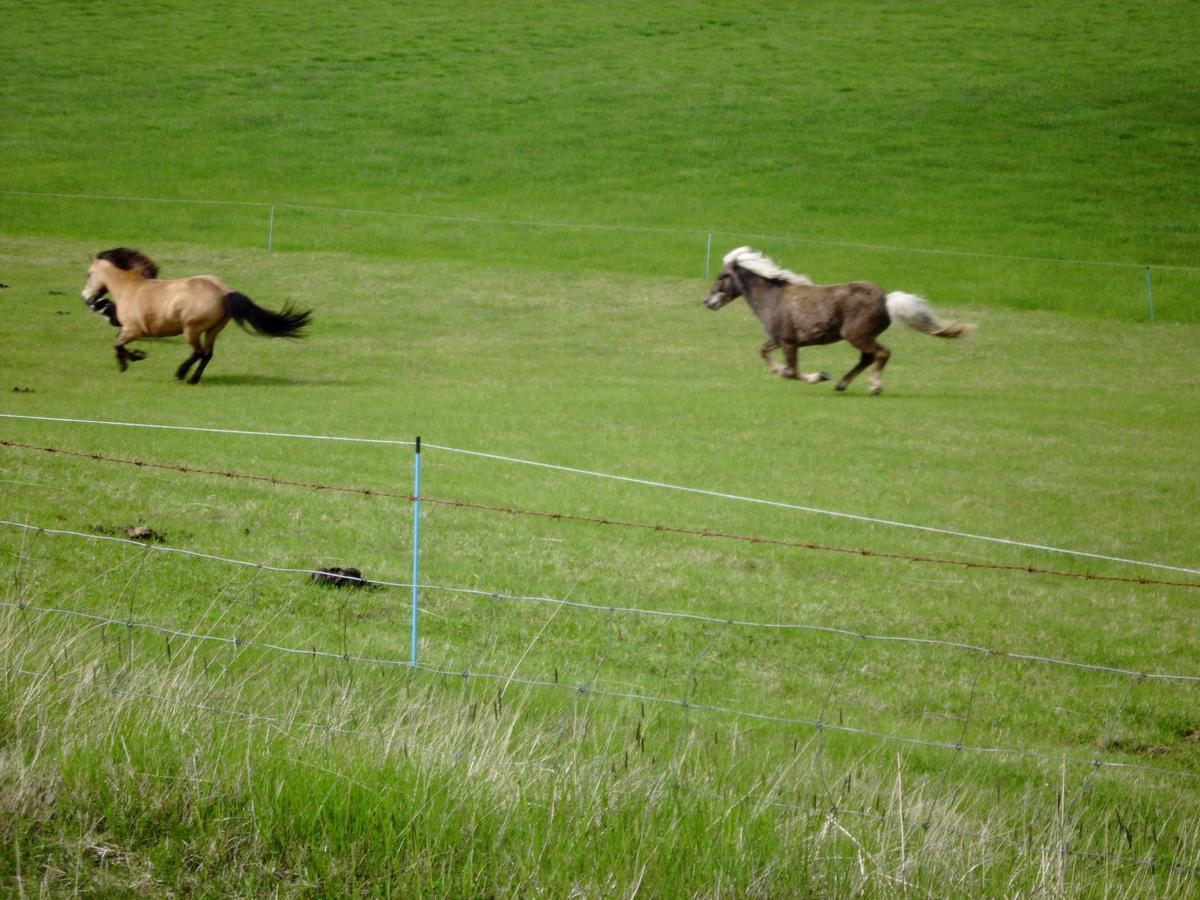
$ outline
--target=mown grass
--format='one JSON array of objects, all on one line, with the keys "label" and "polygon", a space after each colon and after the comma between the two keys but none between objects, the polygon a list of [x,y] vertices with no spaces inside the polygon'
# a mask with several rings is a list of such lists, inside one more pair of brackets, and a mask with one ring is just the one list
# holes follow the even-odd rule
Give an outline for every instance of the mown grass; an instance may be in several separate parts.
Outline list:
[{"label": "mown grass", "polygon": [[[0,40],[5,117],[0,184],[0,198],[0,412],[426,441],[423,494],[485,504],[897,554],[1182,581],[1194,576],[587,477],[438,450],[440,444],[869,516],[1194,568],[1200,505],[1195,465],[1197,235],[1192,196],[1196,93],[1187,52],[1196,6],[815,3],[804,6],[474,4],[464,7],[115,4],[99,13],[60,3],[9,10]],[[422,580],[422,590],[421,670],[410,669],[407,590],[323,591],[304,576],[0,526],[0,884],[7,893],[482,896],[953,895],[1188,896],[1196,891],[1197,686],[1011,657],[1025,653],[1144,673],[1195,673],[1195,589],[926,563],[426,504]],[[353,564],[375,580],[407,581],[412,513],[407,501],[103,461],[88,454],[407,494],[412,449],[0,419],[0,439],[85,455],[0,446],[0,518],[98,536],[149,526],[175,548],[293,569]],[[713,257],[750,242],[821,281],[863,278],[930,296],[939,312],[981,325],[972,342],[952,346],[897,329],[882,399],[771,380],[756,357],[760,328],[741,304],[715,316],[700,308],[709,234]],[[313,305],[317,324],[302,345],[225,334],[199,390],[170,379],[185,345],[168,339],[123,377],[114,372],[109,327],[78,302],[87,255],[121,243],[143,248],[172,276],[213,271],[266,306]],[[803,351],[805,366],[841,372],[854,360],[844,345]],[[243,206],[90,200],[49,194],[239,201]],[[857,635],[961,641],[993,653]],[[618,612],[617,606],[708,617],[705,621]],[[1159,325],[1149,327],[1148,264]]]},{"label": "mown grass", "polygon": [[[819,279],[867,278],[965,303],[1057,309],[1143,320],[1150,314],[1143,265],[1195,267],[1198,246],[1193,198],[1186,188],[1194,163],[1196,93],[1185,43],[1198,22],[1194,4],[1177,1],[1148,11],[1123,4],[946,4],[814,3],[800,10],[754,3],[733,13],[716,3],[612,4],[581,10],[536,2],[417,10],[381,3],[342,9],[221,3],[204,10],[173,4],[116,3],[100,24],[68,4],[11,16],[0,57],[8,124],[0,152],[5,190],[253,202],[257,207],[188,206],[2,196],[7,232],[135,244],[166,240],[235,248],[266,245],[270,203],[493,219],[681,229],[685,233],[529,228],[277,208],[277,246],[286,250],[344,250],[550,268],[693,276],[702,272],[708,231],[724,250],[764,233],[818,241],[767,245]],[[1158,270],[1157,313],[1171,321],[1196,321],[1196,272]],[[991,258],[988,254],[1137,264],[1118,268]],[[837,246],[837,242],[984,254],[966,257]]]},{"label": "mown grass", "polygon": [[[396,587],[346,595],[288,575],[12,528],[1,531],[6,582],[5,652],[10,846],[3,877],[18,885],[261,892],[673,894],[938,891],[1006,893],[1033,890],[1187,893],[1195,879],[1196,688],[961,650],[860,639],[855,633],[939,639],[1145,672],[1194,672],[1194,589],[968,569],[430,505],[424,509],[423,583],[484,591],[484,597],[424,590],[420,661],[446,677],[386,664],[284,654],[261,645],[401,663],[408,660],[408,591]],[[961,346],[894,329],[884,397],[773,380],[757,358],[758,326],[743,307],[707,313],[700,279],[583,275],[330,254],[275,255],[167,245],[155,255],[168,274],[214,270],[267,307],[312,300],[318,310],[311,338],[297,345],[227,333],[199,389],[172,380],[180,341],[147,343],[150,358],[118,376],[106,324],[77,300],[87,244],[26,239],[4,242],[5,412],[426,441],[422,494],[464,501],[903,554],[1188,581],[1189,577],[456,455],[429,445],[460,447],[833,510],[1187,566],[1195,543],[1193,326],[1084,322],[1074,317],[935,304],[943,315],[977,321],[979,334]],[[412,509],[403,498],[344,494],[3,447],[3,518],[96,535],[142,524],[165,535],[165,546],[297,569],[354,564],[375,580],[407,581]],[[130,459],[405,494],[411,489],[412,449],[3,419],[4,440]],[[843,345],[803,351],[805,365],[839,371],[854,360]],[[842,628],[851,634],[730,627],[723,619]],[[607,611],[627,607],[712,616],[710,624]],[[1093,768],[1092,759],[1144,768]]]}]

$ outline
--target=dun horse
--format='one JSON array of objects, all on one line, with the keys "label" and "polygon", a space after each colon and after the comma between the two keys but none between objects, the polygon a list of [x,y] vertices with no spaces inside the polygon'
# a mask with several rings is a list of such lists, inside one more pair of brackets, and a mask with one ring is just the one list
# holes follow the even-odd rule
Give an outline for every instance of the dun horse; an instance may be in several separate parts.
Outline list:
[{"label": "dun horse", "polygon": [[[798,347],[847,341],[861,352],[860,360],[838,383],[835,390],[843,392],[857,375],[874,363],[875,367],[869,378],[871,395],[878,395],[882,389],[881,374],[891,352],[875,340],[896,318],[918,331],[937,337],[958,339],[974,330],[973,325],[940,321],[922,296],[900,292],[885,293],[878,285],[867,282],[815,286],[807,277],[779,267],[772,260],[748,247],[741,247],[724,256],[724,265],[704,303],[712,311],[743,295],[764,327],[768,340],[762,345],[760,353],[774,374],[815,384],[830,379],[828,373],[802,373],[796,364]],[[780,366],[772,357],[776,349],[782,349],[786,365]]]},{"label": "dun horse", "polygon": [[280,313],[262,309],[243,294],[231,290],[218,278],[206,275],[172,280],[159,280],[157,266],[143,254],[127,248],[117,248],[99,253],[92,260],[82,295],[86,304],[121,330],[114,344],[119,370],[126,371],[129,362],[143,360],[146,355],[143,351],[126,349],[129,343],[142,337],[166,337],[184,334],[193,352],[176,370],[176,379],[184,380],[193,365],[199,363],[187,383],[197,384],[213,355],[215,340],[231,318],[241,326],[267,337],[298,337],[310,320],[311,311],[298,312],[287,306]]}]

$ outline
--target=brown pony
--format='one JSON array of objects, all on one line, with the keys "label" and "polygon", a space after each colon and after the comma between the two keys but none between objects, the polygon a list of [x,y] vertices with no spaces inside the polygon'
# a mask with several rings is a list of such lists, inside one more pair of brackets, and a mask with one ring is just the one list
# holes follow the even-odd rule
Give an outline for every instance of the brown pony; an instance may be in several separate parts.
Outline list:
[{"label": "brown pony", "polygon": [[[891,352],[875,340],[895,318],[924,333],[943,338],[961,338],[975,329],[973,325],[940,321],[922,297],[901,292],[886,293],[870,281],[830,285],[814,285],[807,277],[779,267],[772,260],[746,246],[726,254],[723,268],[704,302],[709,309],[716,310],[740,296],[744,296],[764,327],[768,338],[759,351],[773,373],[814,384],[831,379],[827,373],[804,374],[797,367],[798,347],[847,341],[861,351],[860,361],[838,383],[835,390],[843,392],[856,376],[873,363],[875,367],[870,377],[870,393],[877,396],[882,390],[881,376]],[[786,366],[781,366],[771,358],[776,349],[782,349]]]},{"label": "brown pony", "polygon": [[184,334],[193,352],[176,370],[176,379],[184,379],[192,365],[200,362],[188,383],[197,384],[212,356],[215,340],[231,318],[244,328],[269,337],[297,337],[310,320],[311,311],[296,312],[290,306],[277,313],[259,307],[243,294],[232,291],[218,278],[206,275],[172,280],[159,280],[157,266],[143,254],[127,248],[115,248],[93,256],[82,295],[86,304],[121,329],[114,344],[119,370],[126,371],[128,362],[145,359],[144,351],[126,349],[127,344],[141,337],[165,337]]}]

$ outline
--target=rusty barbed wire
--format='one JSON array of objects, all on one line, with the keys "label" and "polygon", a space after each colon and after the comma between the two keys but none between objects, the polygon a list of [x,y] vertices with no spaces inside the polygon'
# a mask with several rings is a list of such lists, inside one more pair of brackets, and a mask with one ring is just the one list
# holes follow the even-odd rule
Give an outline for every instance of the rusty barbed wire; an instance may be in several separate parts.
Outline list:
[{"label": "rusty barbed wire", "polygon": [[662,533],[714,539],[923,564],[948,566],[971,570],[990,570],[1122,584],[1200,589],[1200,582],[1193,582],[1070,571],[1037,566],[908,554],[735,533],[705,528],[698,529],[606,517],[556,512],[490,504],[377,489],[304,481],[230,470],[223,470],[176,464],[159,463],[54,447],[50,447],[0,439],[1,446],[145,468],[237,479],[323,491],[400,499],[411,503],[418,499],[425,503],[459,509],[493,512],[567,522],[574,522],[646,530]]}]

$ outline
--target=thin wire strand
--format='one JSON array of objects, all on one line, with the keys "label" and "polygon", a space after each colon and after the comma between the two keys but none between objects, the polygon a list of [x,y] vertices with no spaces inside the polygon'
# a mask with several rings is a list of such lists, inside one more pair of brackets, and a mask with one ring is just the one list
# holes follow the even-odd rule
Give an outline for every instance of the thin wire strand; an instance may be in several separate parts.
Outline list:
[{"label": "thin wire strand", "polygon": [[558,522],[580,522],[653,531],[658,533],[684,535],[863,557],[969,569],[1009,572],[1144,586],[1163,586],[1200,589],[1200,583],[1138,577],[1066,571],[1037,566],[925,556],[767,537],[626,520],[494,505],[392,491],[281,478],[277,476],[176,464],[161,463],[0,439],[0,447],[31,450],[95,461],[126,465],[142,468],[244,480],[323,491],[402,499],[411,503],[417,501],[458,509],[492,512],[547,519]]},{"label": "thin wire strand", "polygon": [[1017,547],[1124,564],[1154,568],[1200,575],[1200,569],[1155,562],[1139,560],[985,535],[951,529],[922,525],[771,500],[638,478],[478,451],[469,450],[430,443],[422,445],[446,452],[588,476],[699,495],[867,523]]},{"label": "thin wire strand", "polygon": [[155,624],[116,619],[85,612],[0,601],[0,607],[13,608],[36,614],[62,615],[106,624],[146,630],[199,641],[212,641],[240,648],[265,650],[301,657],[336,659],[346,662],[397,668],[406,668],[442,676],[466,679],[471,678],[542,688],[550,688],[611,699],[627,700],[814,729],[821,728],[880,741],[940,750],[966,751],[982,755],[1015,757],[1036,761],[1140,772],[1170,778],[1200,781],[1200,773],[1169,769],[1141,764],[1075,757],[1016,748],[980,747],[894,734],[840,724],[822,723],[802,719],[711,704],[699,704],[676,698],[598,688],[542,679],[519,678],[512,674],[458,671],[413,662],[408,659],[381,658],[289,647],[272,643],[244,640],[237,636],[210,635],[185,631]]},{"label": "thin wire strand", "polygon": [[[286,730],[293,727],[367,739],[391,746],[391,741],[381,741],[380,734],[326,723],[223,707],[208,703],[200,703],[140,690],[123,689],[127,696],[138,697],[169,705],[241,719],[250,723],[268,723]],[[766,806],[812,817],[821,817],[843,815],[886,823],[894,817],[838,805],[833,807],[803,806],[776,800],[766,800]],[[999,844],[1018,849],[1027,848],[1024,842],[986,832],[976,832],[943,823],[914,823],[901,821],[902,826],[914,829],[945,832],[968,838],[974,843]],[[1190,875],[1200,872],[1198,867],[1067,848],[1066,852],[1070,855],[1157,870],[1163,869]],[[12,665],[3,667],[6,672],[32,678],[36,681],[57,681],[98,690],[116,691],[116,686],[101,688],[96,684],[78,681],[65,674],[27,670]],[[725,801],[723,796],[682,783],[681,787],[698,795]],[[513,760],[510,764],[523,768],[535,765],[532,761]],[[1037,849],[1043,852],[1058,853],[1064,848],[1044,846]],[[738,799],[739,804],[750,799],[748,794]],[[547,770],[556,771],[552,765]]]},{"label": "thin wire strand", "polygon": [[39,421],[164,430],[171,430],[233,435],[299,439],[364,444],[373,444],[403,446],[415,446],[415,441],[367,438],[299,433],[259,431],[196,426],[175,425],[86,419],[65,417],[34,416],[9,413],[0,413],[0,418]]},{"label": "thin wire strand", "polygon": [[[525,595],[481,589],[422,583],[417,586],[420,590],[507,601],[552,604],[605,613],[617,613],[742,627],[784,631],[790,630],[832,634],[879,642],[890,642],[950,649],[974,653],[984,653],[1009,659],[1153,680],[1200,683],[1200,675],[1147,672],[985,647],[968,643],[940,639],[866,633],[850,629],[804,623],[761,622],[678,611],[590,603],[541,595]],[[98,535],[0,520],[0,527],[10,527],[43,534],[69,537],[92,541],[113,542],[143,549],[285,574],[321,575],[320,569],[292,568],[224,557],[180,548],[166,547],[108,535]],[[412,589],[412,583],[377,579],[362,579],[364,584],[407,589]],[[344,580],[356,580],[343,575]]]},{"label": "thin wire strand", "polygon": [[678,226],[645,226],[599,223],[575,223],[556,221],[500,219],[477,216],[461,216],[339,207],[281,202],[118,196],[13,190],[0,190],[0,195],[97,201],[245,207],[267,210],[271,208],[328,213],[364,215],[430,221],[510,227],[528,227],[641,234],[669,234],[694,237],[714,235],[798,244],[903,253],[1114,268],[1143,269],[1150,267],[1158,269],[1193,272],[1200,271],[1200,267],[1176,264],[1144,263],[1006,254],[945,248],[928,248],[770,234],[711,228],[686,228]]},{"label": "thin wire strand", "polygon": [[[758,498],[718,491],[531,460],[505,455],[452,447],[433,443],[423,443],[424,447],[462,455],[680,492],[848,520],[1021,548],[1129,565],[1200,575],[1200,568],[1196,568],[1108,555],[945,528],[908,523],[894,520]],[[401,445],[412,446],[415,442],[335,436],[264,432],[70,418],[34,416],[0,412],[0,418],[124,427],[147,428],[337,441],[356,443]]]}]

